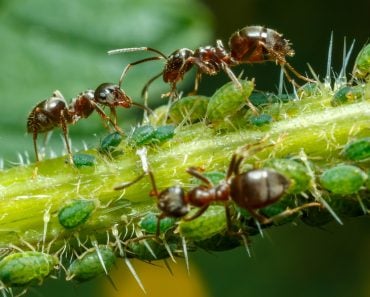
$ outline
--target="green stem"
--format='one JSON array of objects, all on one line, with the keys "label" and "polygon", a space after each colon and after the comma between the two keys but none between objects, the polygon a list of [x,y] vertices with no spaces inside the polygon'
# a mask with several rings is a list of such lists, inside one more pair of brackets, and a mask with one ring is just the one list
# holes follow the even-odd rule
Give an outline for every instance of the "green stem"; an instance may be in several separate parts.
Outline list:
[{"label": "green stem", "polygon": [[[73,242],[77,233],[82,237],[101,236],[105,239],[106,232],[115,224],[123,226],[132,219],[140,217],[150,210],[156,211],[155,200],[148,195],[151,189],[150,180],[146,178],[122,191],[115,191],[114,186],[134,179],[142,173],[141,163],[135,148],[126,143],[120,146],[123,154],[114,158],[109,158],[93,150],[86,152],[97,157],[96,166],[77,169],[65,163],[66,157],[47,160],[28,166],[19,166],[0,172],[0,217],[1,247],[12,245],[22,247],[26,241],[34,246],[47,245],[53,241],[53,251],[68,241]],[[343,161],[339,154],[343,145],[353,138],[365,137],[369,135],[370,104],[369,95],[366,100],[334,107],[330,106],[331,93],[320,96],[287,103],[273,103],[263,108],[263,113],[272,114],[275,122],[260,128],[246,124],[249,113],[233,122],[232,128],[217,129],[213,126],[202,122],[177,128],[175,135],[172,139],[160,145],[148,146],[148,159],[155,176],[159,190],[178,183],[190,188],[190,178],[185,170],[190,166],[202,166],[208,171],[216,170],[226,172],[231,156],[238,147],[258,141],[268,135],[267,142],[277,142],[249,159],[245,162],[255,162],[257,158],[262,162],[273,157],[298,156],[303,149],[310,160],[315,161],[322,169]],[[58,222],[58,212],[67,202],[76,198],[95,199],[99,205],[87,222],[74,231],[66,230]]]}]

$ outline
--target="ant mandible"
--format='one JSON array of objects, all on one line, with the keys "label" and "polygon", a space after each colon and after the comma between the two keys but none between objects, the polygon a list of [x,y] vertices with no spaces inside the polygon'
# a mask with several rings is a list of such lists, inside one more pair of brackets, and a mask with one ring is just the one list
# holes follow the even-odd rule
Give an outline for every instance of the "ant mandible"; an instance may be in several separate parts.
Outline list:
[{"label": "ant mandible", "polygon": [[[111,50],[107,54],[114,54],[141,51],[150,51],[159,54],[159,56],[151,57],[136,61],[127,65],[122,72],[120,79],[121,82],[129,69],[133,66],[141,63],[153,60],[165,59],[166,63],[163,70],[148,81],[142,91],[142,96],[145,96],[150,85],[154,80],[162,75],[164,82],[171,84],[170,96],[177,95],[176,84],[183,79],[183,77],[195,64],[197,67],[197,73],[195,79],[193,94],[197,93],[199,84],[202,74],[213,75],[218,73],[222,70],[226,72],[230,79],[241,89],[241,84],[230,68],[236,65],[262,62],[273,61],[280,65],[289,81],[297,85],[292,79],[286,69],[287,68],[300,79],[311,82],[314,81],[297,72],[286,60],[286,56],[293,56],[294,52],[288,40],[284,39],[282,35],[276,31],[262,26],[247,26],[232,34],[229,40],[229,52],[224,46],[221,40],[217,40],[216,46],[210,46],[200,47],[193,51],[186,48],[178,49],[168,56],[157,50],[149,47],[127,48]],[[247,99],[247,103],[250,108],[255,111],[255,107]]]},{"label": "ant mandible", "polygon": [[[202,215],[207,209],[212,202],[218,201],[225,202],[226,218],[229,232],[231,229],[231,217],[228,206],[228,202],[233,201],[240,207],[247,210],[260,224],[269,224],[278,219],[292,214],[299,211],[304,208],[309,207],[320,206],[320,203],[312,202],[292,209],[288,209],[274,217],[268,218],[258,213],[258,209],[260,209],[276,202],[283,196],[290,185],[290,181],[283,175],[272,169],[254,169],[240,173],[240,166],[243,160],[252,152],[257,152],[264,147],[257,147],[250,149],[252,145],[247,145],[241,149],[247,150],[247,154],[241,154],[237,152],[233,154],[225,179],[216,185],[195,167],[189,167],[186,172],[204,183],[195,187],[186,192],[181,186],[172,186],[167,188],[162,191],[158,191],[154,176],[148,165],[144,166],[144,173],[139,176],[134,180],[117,186],[113,189],[118,190],[123,189],[134,184],[143,178],[144,176],[149,175],[152,186],[151,196],[157,197],[157,206],[161,212],[158,216],[156,236],[158,237],[160,232],[160,220],[166,217],[170,217],[181,218],[188,221],[196,218]],[[190,206],[199,207],[199,209],[193,216],[185,217],[190,211]],[[144,159],[143,153],[139,153],[140,157]],[[142,163],[146,165],[146,160]]]}]

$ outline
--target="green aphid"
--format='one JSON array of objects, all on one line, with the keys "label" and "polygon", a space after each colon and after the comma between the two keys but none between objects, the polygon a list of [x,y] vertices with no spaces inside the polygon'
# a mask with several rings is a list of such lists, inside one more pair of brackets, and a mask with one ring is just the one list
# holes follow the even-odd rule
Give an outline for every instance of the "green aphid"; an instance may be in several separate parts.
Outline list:
[{"label": "green aphid", "polygon": [[171,125],[162,125],[164,126],[159,126],[159,127],[155,129],[154,133],[151,140],[152,143],[161,143],[173,138],[173,137],[175,134],[175,126]]},{"label": "green aphid", "polygon": [[368,45],[364,46],[358,55],[355,61],[355,64],[353,72],[353,76],[359,79],[364,79],[368,77],[370,73],[370,44],[366,44]]},{"label": "green aphid", "polygon": [[224,251],[233,249],[241,245],[241,237],[236,235],[229,235],[227,233],[223,234],[216,234],[213,236],[207,239],[199,241],[195,241],[195,245],[208,251]]},{"label": "green aphid", "polygon": [[[164,244],[157,240],[153,239],[147,239],[139,241],[132,241],[127,244],[127,248],[129,252],[128,254],[132,254],[136,258],[145,261],[153,261],[165,259],[170,257],[169,253]],[[173,242],[169,241],[167,243],[170,250],[173,251],[177,248],[177,244]]]},{"label": "green aphid", "polygon": [[341,105],[346,103],[350,103],[362,100],[364,92],[363,88],[360,86],[346,86],[340,89],[335,93],[331,102],[332,106],[336,106]]},{"label": "green aphid", "polygon": [[66,275],[66,280],[86,281],[104,274],[107,272],[109,272],[115,263],[116,257],[113,251],[110,247],[104,246],[99,246],[98,250],[94,248],[89,249],[78,258],[71,263],[67,270]]},{"label": "green aphid", "polygon": [[10,287],[33,285],[41,285],[44,279],[54,271],[59,263],[58,257],[40,252],[32,251],[28,251],[26,252],[19,252],[8,255],[0,261],[0,280],[5,286]]},{"label": "green aphid", "polygon": [[86,167],[91,167],[95,165],[96,164],[96,160],[95,156],[89,154],[77,153],[78,154],[73,154],[73,163],[77,168]]},{"label": "green aphid", "polygon": [[[186,221],[182,220],[179,223],[179,231],[182,236],[190,240],[199,241],[207,239],[219,233],[224,232],[227,228],[225,209],[225,207],[221,205],[210,205],[208,209],[199,217],[190,221]],[[190,217],[199,209],[194,209],[187,215]]]},{"label": "green aphid", "polygon": [[345,145],[345,146],[342,153],[344,157],[350,160],[355,161],[366,161],[370,159],[370,137],[367,137],[352,141]]},{"label": "green aphid", "polygon": [[291,184],[287,191],[287,193],[293,194],[297,194],[308,190],[311,184],[311,177],[306,168],[303,164],[294,160],[288,159],[281,159],[277,158],[275,159],[271,159],[267,161],[264,165],[264,167],[271,168],[282,174],[290,180]]},{"label": "green aphid", "polygon": [[355,166],[349,165],[338,165],[323,172],[323,173],[320,177],[320,182],[323,188],[328,190],[333,193],[343,195],[357,193],[364,184],[367,179],[367,174],[359,168]]},{"label": "green aphid", "polygon": [[[157,230],[157,227],[158,217],[155,213],[149,212],[148,214],[143,217],[139,223],[139,226],[147,233],[151,234],[155,234]],[[160,220],[160,234],[164,233],[175,226],[176,219],[171,217],[166,217]]]},{"label": "green aphid", "polygon": [[258,115],[254,115],[249,118],[250,123],[255,126],[259,126],[258,127],[266,125],[271,123],[273,120],[272,116],[268,114],[262,114]]},{"label": "green aphid", "polygon": [[322,93],[322,91],[320,85],[316,83],[309,82],[298,88],[297,93],[299,97],[299,98],[303,99],[307,98],[320,96]]},{"label": "green aphid", "polygon": [[99,150],[99,152],[104,153],[110,153],[116,149],[121,142],[122,140],[122,136],[121,134],[117,132],[112,132],[114,133],[109,134],[105,137],[103,139],[101,142]]},{"label": "green aphid", "polygon": [[197,96],[190,96],[184,97],[179,100],[175,101],[171,106],[169,112],[169,117],[173,123],[180,123],[185,120],[187,122],[194,123],[200,121],[205,118],[206,113],[209,100],[209,97],[195,95]]},{"label": "green aphid", "polygon": [[75,228],[85,223],[96,208],[96,201],[92,200],[82,199],[77,199],[70,202],[61,209],[58,214],[58,218],[59,222],[64,228],[69,229]]},{"label": "green aphid", "polygon": [[227,117],[231,116],[241,109],[246,106],[247,100],[253,91],[254,85],[253,81],[241,80],[242,90],[237,87],[234,82],[230,82],[226,84],[216,91],[210,99],[207,108],[207,117],[209,121],[213,122],[217,122],[222,121]]},{"label": "green aphid", "polygon": [[130,138],[130,141],[133,145],[138,146],[142,146],[148,144],[152,142],[152,138],[154,137],[155,129],[153,126],[149,125],[142,125],[144,126],[136,127],[134,130]]}]

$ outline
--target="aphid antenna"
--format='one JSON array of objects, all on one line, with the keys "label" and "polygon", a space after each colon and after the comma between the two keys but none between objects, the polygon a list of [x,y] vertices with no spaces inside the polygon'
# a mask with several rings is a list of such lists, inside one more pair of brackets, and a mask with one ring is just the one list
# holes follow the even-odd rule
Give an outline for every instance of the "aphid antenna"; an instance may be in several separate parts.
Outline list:
[{"label": "aphid antenna", "polygon": [[188,253],[186,239],[184,236],[181,236],[183,252],[184,257],[186,265],[188,275],[190,275],[190,269]]},{"label": "aphid antenna", "polygon": [[346,38],[344,38],[343,54],[343,58],[342,67],[338,76],[336,79],[335,84],[335,90],[336,90],[347,84],[346,71],[347,66],[354,47],[355,41],[356,40],[353,40],[349,50],[346,53]]},{"label": "aphid antenna", "polygon": [[293,87],[293,91],[294,97],[293,101],[300,101],[300,99],[298,95],[296,86],[294,84]]},{"label": "aphid antenna", "polygon": [[308,161],[308,158],[303,149],[299,152],[300,160],[301,160],[305,166],[309,175],[311,178],[312,184],[312,188],[311,192],[313,196],[323,207],[327,209],[327,210],[338,223],[338,224],[343,225],[343,223],[339,217],[334,211],[331,207],[326,201],[327,200],[323,199],[321,194],[317,187],[315,180],[315,175]]}]

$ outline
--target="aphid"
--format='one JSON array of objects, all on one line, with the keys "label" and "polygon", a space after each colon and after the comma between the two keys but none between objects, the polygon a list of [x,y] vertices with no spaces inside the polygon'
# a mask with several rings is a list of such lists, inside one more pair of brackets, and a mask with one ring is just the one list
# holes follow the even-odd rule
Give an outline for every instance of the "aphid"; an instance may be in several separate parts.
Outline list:
[{"label": "aphid", "polygon": [[370,71],[370,44],[366,44],[362,49],[358,55],[356,59],[353,71],[353,76],[359,79],[366,79],[369,77]]},{"label": "aphid", "polygon": [[77,168],[86,167],[90,167],[95,165],[96,161],[96,160],[95,156],[89,154],[77,153],[79,154],[74,154],[72,158],[73,159],[73,163]]},{"label": "aphid", "polygon": [[273,121],[273,119],[271,115],[267,114],[261,114],[259,115],[255,115],[251,116],[249,120],[252,125],[259,127],[269,124]]},{"label": "aphid", "polygon": [[[161,218],[168,217],[180,218],[190,221],[200,216],[205,212],[212,202],[218,201],[225,202],[227,223],[229,229],[231,224],[229,210],[226,203],[232,200],[240,207],[247,210],[256,219],[263,224],[267,224],[273,222],[274,218],[267,218],[258,213],[258,209],[265,207],[276,202],[284,195],[290,184],[289,180],[283,175],[272,169],[255,169],[240,173],[240,165],[246,156],[235,153],[232,158],[225,178],[218,185],[214,185],[211,180],[201,173],[197,168],[191,167],[186,170],[190,175],[200,180],[202,184],[194,187],[188,191],[179,186],[172,186],[167,188],[162,191],[158,191],[152,171],[144,166],[144,173],[131,182],[124,183],[115,187],[116,191],[127,187],[137,182],[145,176],[149,175],[152,186],[151,196],[157,197],[157,206],[161,212],[157,225],[157,231],[156,235],[159,236],[159,226]],[[199,208],[195,213],[188,216],[192,206]],[[307,207],[315,206],[319,206],[319,203],[307,204]],[[245,151],[251,146],[247,145],[244,149]],[[256,148],[252,151],[257,151],[262,148]],[[289,214],[295,211],[296,210],[289,210]]]},{"label": "aphid", "polygon": [[130,144],[137,146],[141,146],[151,144],[159,144],[173,138],[175,131],[175,127],[172,125],[166,125],[160,126],[156,128],[150,125],[144,125],[142,126],[136,127],[132,134],[130,138]]},{"label": "aphid", "polygon": [[58,218],[59,222],[64,228],[68,229],[72,229],[77,227],[81,225],[86,222],[92,213],[96,208],[96,201],[92,200],[82,199],[77,199],[70,202],[59,210],[58,214]]},{"label": "aphid", "polygon": [[[189,221],[187,220],[183,220],[179,222],[179,231],[182,236],[189,240],[198,241],[204,240],[212,237],[217,234],[224,232],[227,228],[225,217],[225,207],[218,205],[211,205],[203,214],[195,219]],[[192,209],[189,214],[190,218],[191,216],[196,213],[197,209]]]},{"label": "aphid", "polygon": [[364,89],[360,86],[345,86],[337,91],[334,95],[331,101],[332,106],[336,106],[341,105],[347,103],[351,103],[362,100],[364,93]]},{"label": "aphid", "polygon": [[333,193],[337,194],[346,195],[350,194],[357,193],[364,184],[368,177],[366,173],[359,168],[355,166],[349,165],[338,165],[336,166],[324,171],[320,177],[320,182],[323,187]]},{"label": "aphid", "polygon": [[150,239],[145,239],[145,241],[130,241],[127,243],[127,247],[129,254],[133,254],[136,258],[145,261],[153,261],[165,259],[170,257],[173,250],[177,249],[177,245],[175,242],[171,242],[167,243],[170,250],[170,253],[169,252],[165,245],[159,242],[152,238]]},{"label": "aphid", "polygon": [[121,142],[122,141],[122,137],[120,133],[116,132],[112,132],[114,133],[111,133],[102,139],[99,150],[99,152],[107,154],[107,153],[111,153]]},{"label": "aphid", "polygon": [[[294,51],[290,46],[289,41],[283,38],[281,34],[274,30],[260,26],[247,26],[232,34],[229,40],[229,50],[225,48],[221,40],[216,40],[216,46],[210,46],[200,47],[194,50],[183,48],[177,50],[168,56],[157,50],[149,47],[129,48],[118,49],[109,51],[108,54],[113,54],[140,51],[152,51],[160,56],[146,58],[127,65],[123,71],[120,80],[121,81],[130,67],[145,62],[153,60],[165,59],[166,63],[162,72],[153,77],[145,86],[142,93],[145,94],[150,84],[157,78],[163,76],[163,81],[171,85],[171,90],[170,94],[176,94],[176,85],[193,66],[197,66],[197,71],[193,93],[197,92],[200,79],[203,74],[210,75],[214,75],[223,70],[236,85],[240,87],[239,81],[230,68],[242,64],[255,63],[271,61],[280,65],[283,69],[289,81],[293,81],[285,68],[287,68],[295,75],[299,78],[306,81],[313,81],[298,73],[286,60],[286,56],[294,56]],[[253,109],[255,107],[247,100],[248,105]]]},{"label": "aphid", "polygon": [[370,159],[370,137],[365,137],[367,138],[363,138],[352,141],[345,145],[345,146],[342,153],[344,157],[350,160],[355,161],[366,161]]},{"label": "aphid", "polygon": [[[155,234],[156,232],[158,218],[156,214],[150,212],[141,219],[139,223],[140,228],[146,232],[147,233],[151,234]],[[171,217],[165,217],[167,218],[163,218],[160,222],[159,229],[160,227],[160,233],[164,233],[175,226],[175,219]]]},{"label": "aphid", "polygon": [[27,132],[33,134],[33,139],[36,161],[39,161],[39,157],[37,147],[37,137],[39,133],[49,132],[50,131],[57,127],[61,127],[68,154],[69,154],[72,163],[72,154],[68,139],[68,130],[67,125],[74,124],[82,118],[87,118],[92,114],[94,110],[100,115],[102,119],[110,121],[115,127],[117,131],[120,131],[119,127],[114,124],[106,115],[104,112],[94,100],[94,90],[89,90],[80,94],[68,105],[62,94],[58,90],[53,93],[51,97],[37,104],[30,113],[27,120]]},{"label": "aphid", "polygon": [[287,159],[273,158],[264,163],[264,167],[273,169],[287,177],[290,181],[290,186],[287,192],[291,194],[298,194],[307,191],[311,185],[311,177],[308,172],[306,167],[301,163],[292,159]]},{"label": "aphid", "polygon": [[180,123],[184,121],[188,122],[193,123],[200,121],[205,118],[207,107],[209,101],[209,97],[196,95],[197,96],[190,96],[184,97],[172,103],[169,110],[169,117],[172,122],[176,123]]},{"label": "aphid", "polygon": [[7,256],[0,261],[0,280],[6,287],[33,285],[41,285],[44,279],[53,272],[53,271],[60,262],[56,256],[34,251],[27,251],[25,252],[20,252],[11,254]]},{"label": "aphid", "polygon": [[91,248],[81,255],[78,259],[74,260],[68,268],[66,275],[66,280],[86,281],[96,277],[107,273],[113,266],[116,260],[116,257],[113,251],[110,247],[102,246],[98,246],[98,248]]}]

